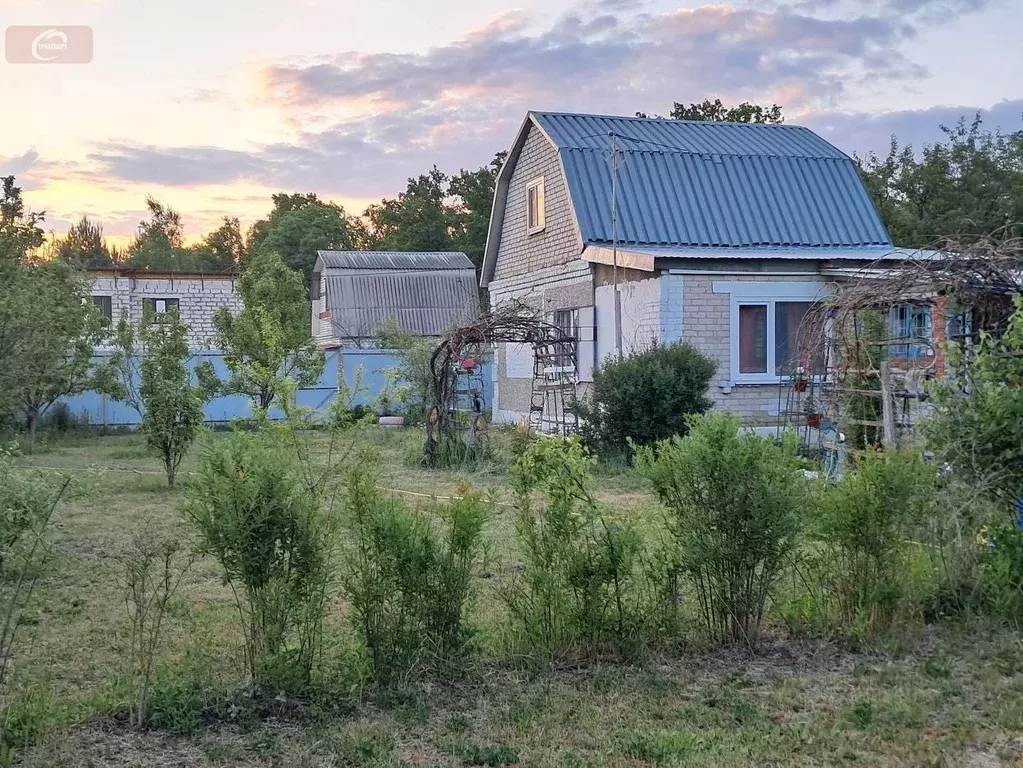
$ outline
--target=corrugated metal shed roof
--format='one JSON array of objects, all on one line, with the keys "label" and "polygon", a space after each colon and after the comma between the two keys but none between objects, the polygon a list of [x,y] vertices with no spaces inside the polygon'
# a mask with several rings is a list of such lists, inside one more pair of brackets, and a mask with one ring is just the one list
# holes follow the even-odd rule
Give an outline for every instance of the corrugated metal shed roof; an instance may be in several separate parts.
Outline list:
[{"label": "corrugated metal shed roof", "polygon": [[384,321],[395,318],[401,328],[418,334],[436,336],[457,325],[477,317],[479,313],[479,299],[474,268],[441,270],[389,270],[385,271],[329,270],[323,275],[327,306],[337,338],[373,338]]},{"label": "corrugated metal shed roof", "polygon": [[399,269],[434,270],[463,269],[474,269],[472,262],[463,252],[407,252],[385,251],[335,251],[319,250],[318,255],[318,266],[327,268],[388,270]]}]

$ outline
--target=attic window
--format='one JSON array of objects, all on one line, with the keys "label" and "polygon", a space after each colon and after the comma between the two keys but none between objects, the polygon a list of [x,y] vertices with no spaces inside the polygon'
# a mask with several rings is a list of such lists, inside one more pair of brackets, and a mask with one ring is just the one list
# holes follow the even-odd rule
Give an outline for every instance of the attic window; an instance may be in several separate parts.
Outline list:
[{"label": "attic window", "polygon": [[542,177],[530,183],[527,188],[527,228],[529,235],[541,231],[545,228],[545,212],[544,205],[545,201],[544,188],[544,179]]}]

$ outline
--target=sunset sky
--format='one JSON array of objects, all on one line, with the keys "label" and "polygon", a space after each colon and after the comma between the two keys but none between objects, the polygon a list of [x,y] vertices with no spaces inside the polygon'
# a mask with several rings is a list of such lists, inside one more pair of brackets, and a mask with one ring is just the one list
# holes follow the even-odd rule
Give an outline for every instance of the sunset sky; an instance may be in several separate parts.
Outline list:
[{"label": "sunset sky", "polygon": [[0,0],[1,24],[85,24],[94,29],[95,56],[85,65],[18,65],[0,61],[0,175],[16,174],[31,208],[46,210],[47,227],[59,232],[82,213],[100,219],[109,235],[126,236],[136,229],[148,193],[180,210],[192,238],[226,215],[238,215],[246,225],[268,210],[273,191],[314,191],[354,212],[403,188],[406,177],[436,165],[449,172],[485,164],[496,151],[507,147],[528,108],[619,114],[670,112],[672,101],[749,100],[783,104],[789,122],[808,125],[848,153],[885,150],[890,132],[916,144],[939,137],[938,125],[981,109],[987,125],[1019,130],[1023,111],[1022,3],[1017,0],[784,0],[709,5],[665,0],[479,0],[380,0],[353,2],[234,0]]}]

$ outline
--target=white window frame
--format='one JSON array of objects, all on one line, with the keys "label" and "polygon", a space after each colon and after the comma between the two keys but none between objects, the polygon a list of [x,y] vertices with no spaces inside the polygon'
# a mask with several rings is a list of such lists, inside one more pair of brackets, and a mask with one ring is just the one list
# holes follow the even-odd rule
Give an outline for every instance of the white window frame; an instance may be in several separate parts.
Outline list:
[{"label": "white window frame", "polygon": [[[775,307],[776,303],[803,302],[813,303],[830,294],[826,284],[815,282],[717,282],[713,283],[713,293],[730,293],[730,316],[729,347],[730,378],[732,384],[777,384],[788,379],[788,374],[776,375],[775,348],[776,344]],[[739,307],[743,305],[767,306],[767,373],[739,373]]]},{"label": "white window frame", "polygon": [[[545,229],[545,176],[540,176],[527,184],[526,189],[526,213],[527,233],[531,235],[541,232]],[[534,225],[530,223],[530,215],[529,204],[530,192],[535,189],[538,189],[537,200],[537,221]]]}]

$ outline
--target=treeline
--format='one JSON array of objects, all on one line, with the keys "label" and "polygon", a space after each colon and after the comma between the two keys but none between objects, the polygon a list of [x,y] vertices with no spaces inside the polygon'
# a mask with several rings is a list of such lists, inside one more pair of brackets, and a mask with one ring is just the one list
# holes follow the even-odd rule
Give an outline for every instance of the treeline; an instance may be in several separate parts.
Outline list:
[{"label": "treeline", "polygon": [[[180,213],[152,197],[146,199],[148,213],[126,249],[111,247],[105,238],[102,223],[84,217],[47,246],[55,258],[89,268],[118,265],[145,270],[223,272],[235,270],[251,254],[274,251],[291,267],[309,276],[319,249],[436,251],[461,250],[478,266],[482,264],[497,175],[507,153],[497,153],[489,165],[448,175],[436,168],[408,180],[405,190],[355,215],[313,193],[280,193],[272,195],[272,209],[244,232],[238,218],[224,217],[220,225],[193,244],[186,245]],[[856,158],[868,189],[895,244],[907,247],[932,247],[943,234],[964,242],[999,232],[1015,237],[1023,220],[1023,130],[1005,133],[984,128],[979,113],[971,122],[961,119],[955,126],[943,127],[944,139],[916,150],[893,136],[887,156],[872,153]],[[674,103],[669,119],[780,123],[785,120],[781,107],[745,103],[732,107],[710,100],[697,104]],[[12,219],[14,178],[4,179],[3,216]],[[41,231],[22,245],[31,251],[43,247]],[[20,212],[39,230],[43,215]]]},{"label": "treeline", "polygon": [[[249,256],[268,251],[279,253],[287,265],[309,276],[319,249],[434,251],[456,250],[465,252],[476,265],[482,264],[496,177],[506,153],[498,153],[488,166],[447,175],[434,166],[429,172],[409,179],[405,190],[394,197],[369,206],[361,215],[349,215],[343,207],[311,193],[274,193],[270,212],[244,232],[238,218],[225,216],[218,227],[187,246],[180,213],[152,196],[145,199],[149,215],[139,223],[135,236],[127,248],[119,249],[107,243],[102,223],[84,216],[49,245],[50,256],[84,268],[101,268],[115,265],[150,271],[192,271],[214,273],[235,270]],[[15,181],[11,176],[4,183],[4,199],[14,199]],[[26,246],[29,250],[40,248],[44,242],[41,234]],[[42,222],[42,214],[33,214],[35,226]]]}]

